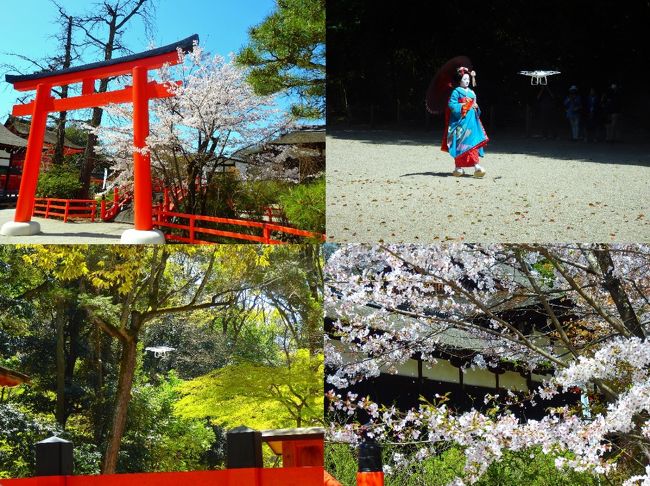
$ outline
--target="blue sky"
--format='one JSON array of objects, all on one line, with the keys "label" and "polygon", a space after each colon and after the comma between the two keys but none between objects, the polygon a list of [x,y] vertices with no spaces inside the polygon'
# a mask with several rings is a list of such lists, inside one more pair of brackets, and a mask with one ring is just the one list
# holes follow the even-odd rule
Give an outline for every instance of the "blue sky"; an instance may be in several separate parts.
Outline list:
[{"label": "blue sky", "polygon": [[[201,45],[211,52],[223,55],[238,51],[241,46],[247,42],[249,28],[259,23],[274,10],[275,0],[157,0],[154,39],[147,38],[142,24],[138,19],[132,20],[124,39],[129,48],[136,52],[146,50],[152,40],[158,46],[172,43],[195,33],[199,34]],[[33,58],[44,57],[59,50],[56,41],[51,38],[59,29],[55,21],[58,12],[49,0],[23,0],[2,3],[2,32],[0,36],[0,64],[14,64],[22,66],[28,73],[35,70],[25,68],[27,64],[7,54],[14,52]],[[4,122],[16,100],[16,93],[12,86],[6,83],[3,75],[0,81],[0,122]],[[86,13],[94,2],[87,0],[58,0],[71,15]],[[87,57],[83,62],[93,62],[100,59]]]}]

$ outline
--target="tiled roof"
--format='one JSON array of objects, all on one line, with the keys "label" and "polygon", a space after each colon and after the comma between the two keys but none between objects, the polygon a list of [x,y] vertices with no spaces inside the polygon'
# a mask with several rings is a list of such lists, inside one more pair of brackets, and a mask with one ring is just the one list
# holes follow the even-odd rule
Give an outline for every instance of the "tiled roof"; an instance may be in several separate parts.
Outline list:
[{"label": "tiled roof", "polygon": [[271,142],[273,144],[281,145],[290,144],[302,144],[325,143],[325,129],[299,129],[301,130],[293,131],[281,136]]},{"label": "tiled roof", "polygon": [[[30,127],[30,123],[20,119],[12,118],[6,122],[13,126],[15,131],[27,138],[29,134]],[[56,131],[52,130],[46,130],[44,140],[47,144],[56,145],[57,140],[57,136]],[[65,146],[69,148],[76,149],[82,149],[85,148],[72,142],[65,138]]]},{"label": "tiled roof", "polygon": [[9,130],[3,125],[0,124],[0,149],[3,145],[8,148],[14,148],[16,147],[23,148],[27,146],[27,141],[23,138],[16,135]]}]

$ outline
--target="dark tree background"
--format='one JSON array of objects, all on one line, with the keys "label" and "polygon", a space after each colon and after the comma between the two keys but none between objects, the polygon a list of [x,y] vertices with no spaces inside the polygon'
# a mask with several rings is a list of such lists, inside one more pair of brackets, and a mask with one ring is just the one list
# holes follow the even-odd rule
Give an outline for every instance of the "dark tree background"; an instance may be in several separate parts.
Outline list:
[{"label": "dark tree background", "polygon": [[650,26],[650,0],[576,0],[572,1],[548,0],[468,0],[464,2],[327,0],[328,85],[327,98],[328,123],[431,123],[424,109],[424,95],[431,79],[440,65],[456,55],[469,55],[477,72],[477,96],[486,118],[493,108],[498,125],[519,125],[525,116],[525,106],[534,102],[539,88],[530,86],[530,78],[516,74],[522,70],[546,69],[562,71],[560,75],[549,78],[549,86],[556,97],[558,111],[570,85],[576,84],[584,98],[592,86],[601,94],[613,83],[620,85],[624,114],[632,126],[649,126],[647,112],[650,108],[649,80],[641,73],[647,71],[650,53],[647,31]]}]

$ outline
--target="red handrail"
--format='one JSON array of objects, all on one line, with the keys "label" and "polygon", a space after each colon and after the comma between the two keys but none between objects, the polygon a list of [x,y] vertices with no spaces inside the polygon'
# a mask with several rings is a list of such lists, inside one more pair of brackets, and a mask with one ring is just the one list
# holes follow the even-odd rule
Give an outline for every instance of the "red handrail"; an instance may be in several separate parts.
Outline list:
[{"label": "red handrail", "polygon": [[89,219],[94,222],[97,209],[97,201],[93,199],[71,199],[49,198],[35,198],[33,213],[34,216],[42,216],[46,219],[52,217],[61,217],[65,223],[71,218],[80,219]]},{"label": "red handrail", "polygon": [[[273,234],[277,233],[324,241],[325,235],[269,222],[265,222],[180,213],[168,210],[169,198],[166,197],[163,204],[154,206],[154,225],[164,231],[166,240],[196,244],[213,244],[214,241],[206,240],[204,235],[217,236],[266,244],[281,244],[285,241],[273,238]],[[89,219],[94,222],[97,209],[97,201],[93,199],[76,199],[36,198],[34,208],[33,215],[47,218],[54,217],[61,217],[65,223],[72,218]],[[119,211],[120,207],[128,198],[128,193],[120,201],[117,187],[114,191],[114,200],[108,209],[105,201],[101,201],[100,214],[102,220],[109,221],[113,219]],[[228,229],[201,226],[207,223],[227,225],[257,230],[257,234],[241,233]],[[170,230],[180,230],[180,234],[174,234]],[[183,224],[177,220],[187,220]]]},{"label": "red handrail", "polygon": [[120,196],[119,189],[116,185],[113,190],[113,201],[110,202],[110,206],[103,198],[100,205],[100,216],[103,221],[109,222],[115,219],[115,218],[123,208],[127,204],[133,200],[133,194],[126,192]]},{"label": "red handrail", "polygon": [[[263,222],[179,213],[167,211],[159,205],[154,208],[155,219],[154,226],[159,227],[165,234],[167,240],[197,244],[213,244],[214,242],[198,238],[196,233],[250,241],[267,244],[283,244],[283,241],[271,238],[273,232],[288,234],[325,241],[325,235],[289,227]],[[197,225],[197,222],[213,223],[259,229],[261,234],[244,234],[222,229],[208,228]],[[182,230],[187,236],[165,232],[166,228]],[[169,222],[171,218],[188,220],[186,224],[178,222]]]}]

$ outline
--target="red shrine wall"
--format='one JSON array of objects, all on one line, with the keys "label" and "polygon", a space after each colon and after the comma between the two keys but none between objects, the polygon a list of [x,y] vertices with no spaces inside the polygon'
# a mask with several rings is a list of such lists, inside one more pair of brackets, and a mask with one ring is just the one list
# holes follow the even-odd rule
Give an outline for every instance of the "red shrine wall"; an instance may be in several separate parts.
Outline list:
[{"label": "red shrine wall", "polygon": [[[40,170],[43,171],[47,170],[51,166],[54,153],[54,147],[52,144],[44,143],[44,150],[41,159],[41,165]],[[26,152],[24,150],[10,155],[10,167],[18,169],[22,171]],[[20,185],[21,175],[19,174],[10,174],[6,189],[8,191],[18,190]],[[64,147],[64,156],[80,153],[84,151],[83,149]]]}]

